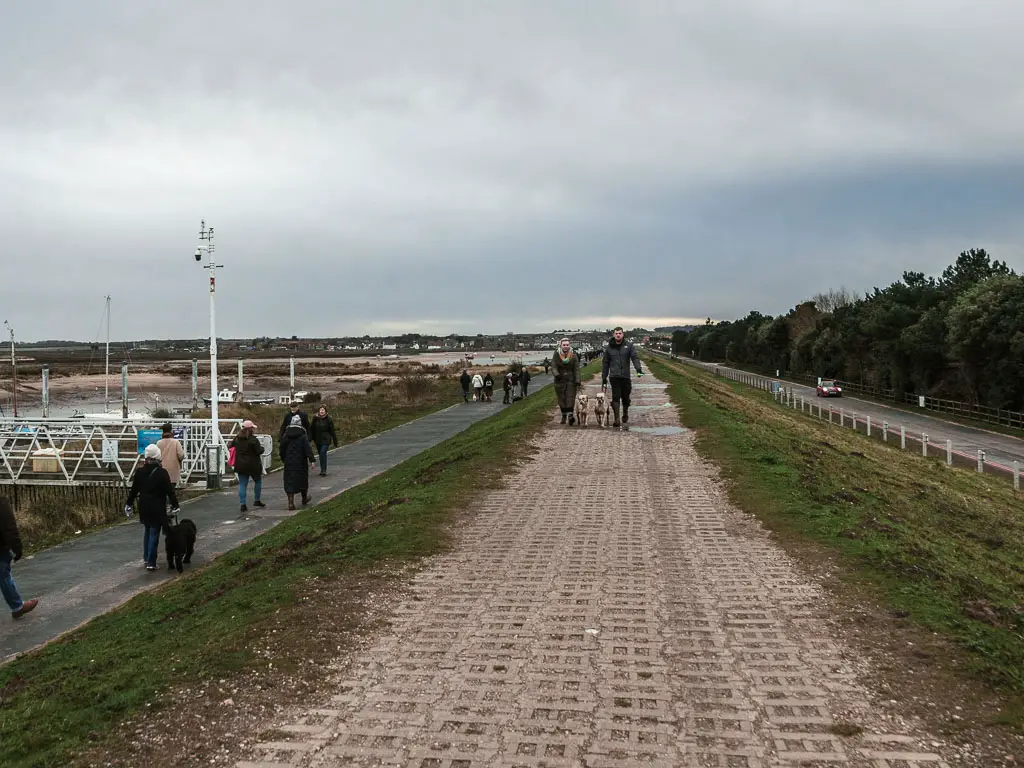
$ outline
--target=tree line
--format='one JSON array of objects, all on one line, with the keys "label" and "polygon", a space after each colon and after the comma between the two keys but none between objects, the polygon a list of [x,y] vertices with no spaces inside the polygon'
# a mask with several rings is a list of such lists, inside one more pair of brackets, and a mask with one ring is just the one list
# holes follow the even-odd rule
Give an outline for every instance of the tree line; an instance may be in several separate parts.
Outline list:
[{"label": "tree line", "polygon": [[704,361],[725,362],[771,372],[834,378],[890,391],[901,402],[906,394],[926,395],[970,402],[995,408],[1024,410],[1024,278],[980,248],[963,252],[937,279],[920,272],[904,272],[901,280],[858,297],[843,288],[819,294],[793,308],[788,314],[772,317],[753,310],[741,320],[716,322],[672,334],[672,349],[675,354],[690,355]]}]

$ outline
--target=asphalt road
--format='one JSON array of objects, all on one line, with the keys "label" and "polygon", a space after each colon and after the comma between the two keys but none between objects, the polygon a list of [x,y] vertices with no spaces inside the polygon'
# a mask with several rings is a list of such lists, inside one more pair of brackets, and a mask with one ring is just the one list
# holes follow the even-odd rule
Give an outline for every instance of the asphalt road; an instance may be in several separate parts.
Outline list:
[{"label": "asphalt road", "polygon": [[[929,443],[943,447],[934,449],[936,453],[943,450],[947,440],[951,441],[954,452],[972,460],[977,460],[978,450],[984,450],[986,463],[1011,471],[1015,460],[1024,465],[1024,440],[979,428],[964,426],[926,415],[905,411],[874,402],[844,395],[840,398],[817,398],[815,388],[779,379],[786,389],[791,389],[797,396],[806,398],[807,402],[819,405],[826,411],[830,405],[835,412],[838,421],[840,408],[845,411],[848,425],[850,413],[855,413],[861,422],[870,415],[874,429],[881,430],[882,422],[888,422],[891,435],[895,431],[897,440],[901,424],[905,428],[907,436],[916,440],[922,434],[928,434]],[[712,371],[716,368],[723,372],[747,373],[740,370],[718,365],[679,358],[680,362],[701,367]]]}]

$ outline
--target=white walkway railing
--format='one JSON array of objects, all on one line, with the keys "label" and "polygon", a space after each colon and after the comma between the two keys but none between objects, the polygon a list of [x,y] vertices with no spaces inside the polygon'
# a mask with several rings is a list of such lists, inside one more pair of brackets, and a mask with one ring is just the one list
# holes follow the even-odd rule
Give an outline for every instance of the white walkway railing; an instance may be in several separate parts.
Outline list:
[{"label": "white walkway railing", "polygon": [[[140,447],[159,438],[161,425],[170,422],[185,451],[181,475],[182,483],[205,479],[207,472],[207,447],[211,441],[211,420],[177,419],[155,419],[151,422],[71,419],[0,419],[0,484],[74,485],[129,484],[139,462]],[[221,446],[218,473],[224,476],[229,442],[240,429],[240,420],[220,420],[217,438]]]}]

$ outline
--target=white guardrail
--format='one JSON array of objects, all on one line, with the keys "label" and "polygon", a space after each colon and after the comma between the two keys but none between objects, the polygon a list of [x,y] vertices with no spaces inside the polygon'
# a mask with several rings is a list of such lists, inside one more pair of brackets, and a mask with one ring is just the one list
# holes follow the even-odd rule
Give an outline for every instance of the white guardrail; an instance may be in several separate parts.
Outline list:
[{"label": "white guardrail", "polygon": [[866,415],[859,418],[855,412],[848,412],[842,407],[837,411],[830,405],[825,409],[821,403],[810,400],[779,380],[715,365],[701,363],[648,348],[647,351],[662,357],[693,366],[772,394],[775,402],[782,406],[796,410],[812,417],[816,415],[818,419],[842,427],[849,426],[871,437],[877,436],[884,442],[894,441],[898,433],[901,449],[906,450],[908,441],[919,444],[923,457],[945,455],[946,464],[952,467],[955,457],[974,464],[977,472],[984,473],[988,468],[1004,476],[1012,476],[1014,489],[1020,490],[1020,462],[1015,460],[1010,467],[987,459],[985,450],[978,449],[976,456],[954,450],[950,439],[941,444],[931,441],[927,433],[916,433],[908,431],[904,425],[891,425],[886,421],[872,423],[871,417]]},{"label": "white guardrail", "polygon": [[225,475],[228,444],[240,428],[241,420],[219,420],[216,440],[221,450],[206,450],[211,444],[211,420],[165,419],[147,421],[70,419],[9,419],[0,421],[0,484],[73,485],[128,485],[131,480],[145,446],[160,439],[162,424],[170,423],[185,452],[181,474],[182,483],[205,480],[207,475],[207,455],[219,454],[218,476]]}]

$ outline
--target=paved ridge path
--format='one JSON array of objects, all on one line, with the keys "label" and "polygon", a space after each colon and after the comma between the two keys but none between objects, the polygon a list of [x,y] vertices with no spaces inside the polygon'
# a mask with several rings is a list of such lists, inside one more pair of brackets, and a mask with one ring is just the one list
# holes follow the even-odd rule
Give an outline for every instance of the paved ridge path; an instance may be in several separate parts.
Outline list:
[{"label": "paved ridge path", "polygon": [[[234,749],[237,768],[387,765],[408,768],[482,768],[486,766],[760,768],[801,765],[885,768],[945,768],[951,763],[936,751],[946,746],[873,704],[854,671],[860,661],[829,633],[823,594],[772,541],[757,522],[733,509],[717,494],[713,469],[700,460],[659,382],[648,376],[636,383],[631,433],[552,426],[540,439],[539,450],[501,489],[485,496],[461,526],[453,552],[429,560],[394,608],[390,624],[330,668],[332,694],[287,712],[263,726],[291,737]],[[857,724],[864,732],[849,739],[832,731],[841,722]]]},{"label": "paved ridge path", "polygon": [[[8,618],[0,633],[0,662],[38,646],[123,603],[135,595],[176,576],[166,571],[162,541],[157,572],[145,572],[142,563],[142,529],[136,517],[130,522],[88,534],[20,560],[14,567],[14,578],[23,597],[40,597],[39,607],[16,623]],[[315,470],[310,476],[310,508],[452,437],[503,408],[499,398],[490,403],[459,404],[330,451],[328,477],[319,477]],[[200,532],[192,567],[207,562],[266,531],[290,515],[279,471],[263,477],[262,498],[268,507],[240,517],[237,486],[184,503],[181,516],[194,519]],[[552,382],[550,375],[541,374],[533,378],[533,392]]]}]

